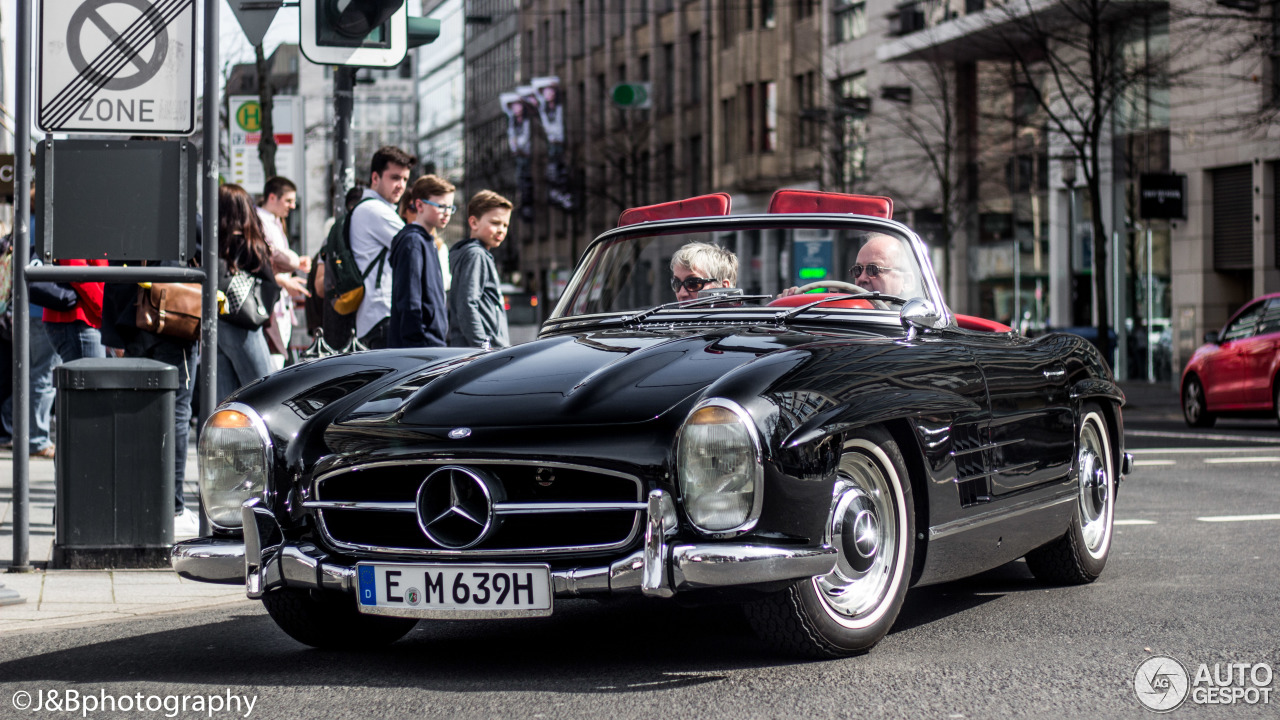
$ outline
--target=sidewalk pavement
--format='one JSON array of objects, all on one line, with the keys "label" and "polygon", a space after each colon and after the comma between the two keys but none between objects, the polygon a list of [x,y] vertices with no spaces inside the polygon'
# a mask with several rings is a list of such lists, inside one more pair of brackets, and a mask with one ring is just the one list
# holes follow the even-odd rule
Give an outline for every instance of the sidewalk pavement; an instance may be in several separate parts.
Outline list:
[{"label": "sidewalk pavement", "polygon": [[[35,570],[23,573],[6,572],[13,563],[13,531],[12,452],[0,450],[0,635],[131,619],[144,616],[196,610],[209,607],[249,601],[242,585],[216,585],[181,579],[170,569],[126,570],[80,570],[48,569],[54,542],[55,461],[38,458],[30,459],[29,563]],[[187,507],[198,508],[194,498],[195,482],[187,482]],[[194,478],[195,465],[194,446],[188,461],[188,478]]]},{"label": "sidewalk pavement", "polygon": [[[53,509],[55,500],[54,461],[34,458],[30,462],[30,563],[36,570],[28,573],[4,573],[11,566],[13,549],[12,452],[0,451],[0,586],[0,634],[129,619],[148,615],[195,610],[208,607],[248,601],[240,585],[217,585],[184,580],[168,569],[146,570],[70,570],[48,569],[54,542]],[[1128,419],[1181,419],[1177,388],[1170,383],[1122,382],[1127,401],[1125,412]],[[194,498],[195,482],[188,481],[186,488],[189,508],[199,507]],[[194,448],[187,464],[192,478],[196,467]],[[12,596],[15,590],[22,602],[5,604],[5,595]]]}]

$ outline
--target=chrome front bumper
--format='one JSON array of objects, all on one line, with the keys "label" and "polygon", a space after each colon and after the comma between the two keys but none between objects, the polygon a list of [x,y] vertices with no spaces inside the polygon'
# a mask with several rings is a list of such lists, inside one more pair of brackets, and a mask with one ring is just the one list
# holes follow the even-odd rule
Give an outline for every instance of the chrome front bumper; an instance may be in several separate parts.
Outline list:
[{"label": "chrome front bumper", "polygon": [[[669,597],[679,591],[770,583],[828,574],[835,566],[836,550],[830,546],[792,548],[750,544],[711,543],[669,545],[668,539],[676,533],[676,512],[670,496],[657,489],[649,495],[644,549],[608,565],[552,571],[553,590],[557,598],[636,592],[655,597]],[[247,595],[253,599],[282,586],[356,593],[356,567],[331,563],[328,554],[310,543],[292,544],[285,542],[272,513],[254,498],[243,506],[244,541],[201,537],[175,544],[170,564],[182,578],[212,583],[245,584]]]}]

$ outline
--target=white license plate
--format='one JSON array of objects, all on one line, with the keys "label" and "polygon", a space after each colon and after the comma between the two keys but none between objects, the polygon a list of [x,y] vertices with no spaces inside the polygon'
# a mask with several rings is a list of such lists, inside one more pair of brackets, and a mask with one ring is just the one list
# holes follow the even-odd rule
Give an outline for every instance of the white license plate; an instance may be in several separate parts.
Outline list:
[{"label": "white license plate", "polygon": [[406,617],[439,618],[480,618],[546,616],[552,613],[551,575],[548,565],[531,565],[377,564],[360,563],[357,568],[359,610],[364,613]]}]

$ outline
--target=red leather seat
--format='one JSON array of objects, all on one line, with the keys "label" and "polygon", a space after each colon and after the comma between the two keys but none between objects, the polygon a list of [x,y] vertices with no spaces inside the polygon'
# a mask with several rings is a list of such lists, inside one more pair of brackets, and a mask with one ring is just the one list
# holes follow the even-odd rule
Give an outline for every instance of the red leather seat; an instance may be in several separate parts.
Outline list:
[{"label": "red leather seat", "polygon": [[[776,298],[767,304],[772,307],[797,307],[828,298],[839,297],[847,293],[806,293]],[[863,299],[843,298],[823,303],[821,307],[868,309],[873,309],[873,305],[869,300]]]}]

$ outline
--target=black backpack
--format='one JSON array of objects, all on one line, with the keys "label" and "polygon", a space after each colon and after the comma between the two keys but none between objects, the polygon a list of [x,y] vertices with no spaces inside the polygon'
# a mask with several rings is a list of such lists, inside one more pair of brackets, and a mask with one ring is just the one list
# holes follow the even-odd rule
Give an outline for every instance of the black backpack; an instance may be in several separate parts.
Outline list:
[{"label": "black backpack", "polygon": [[[359,269],[350,244],[350,222],[355,208],[333,225],[326,240],[323,251],[326,265],[326,296],[335,312],[344,315],[353,314],[363,301],[365,279],[376,265],[378,269],[376,284],[380,287],[383,269],[388,250],[384,247],[362,273]],[[366,198],[357,203],[356,207],[373,198]]]}]

